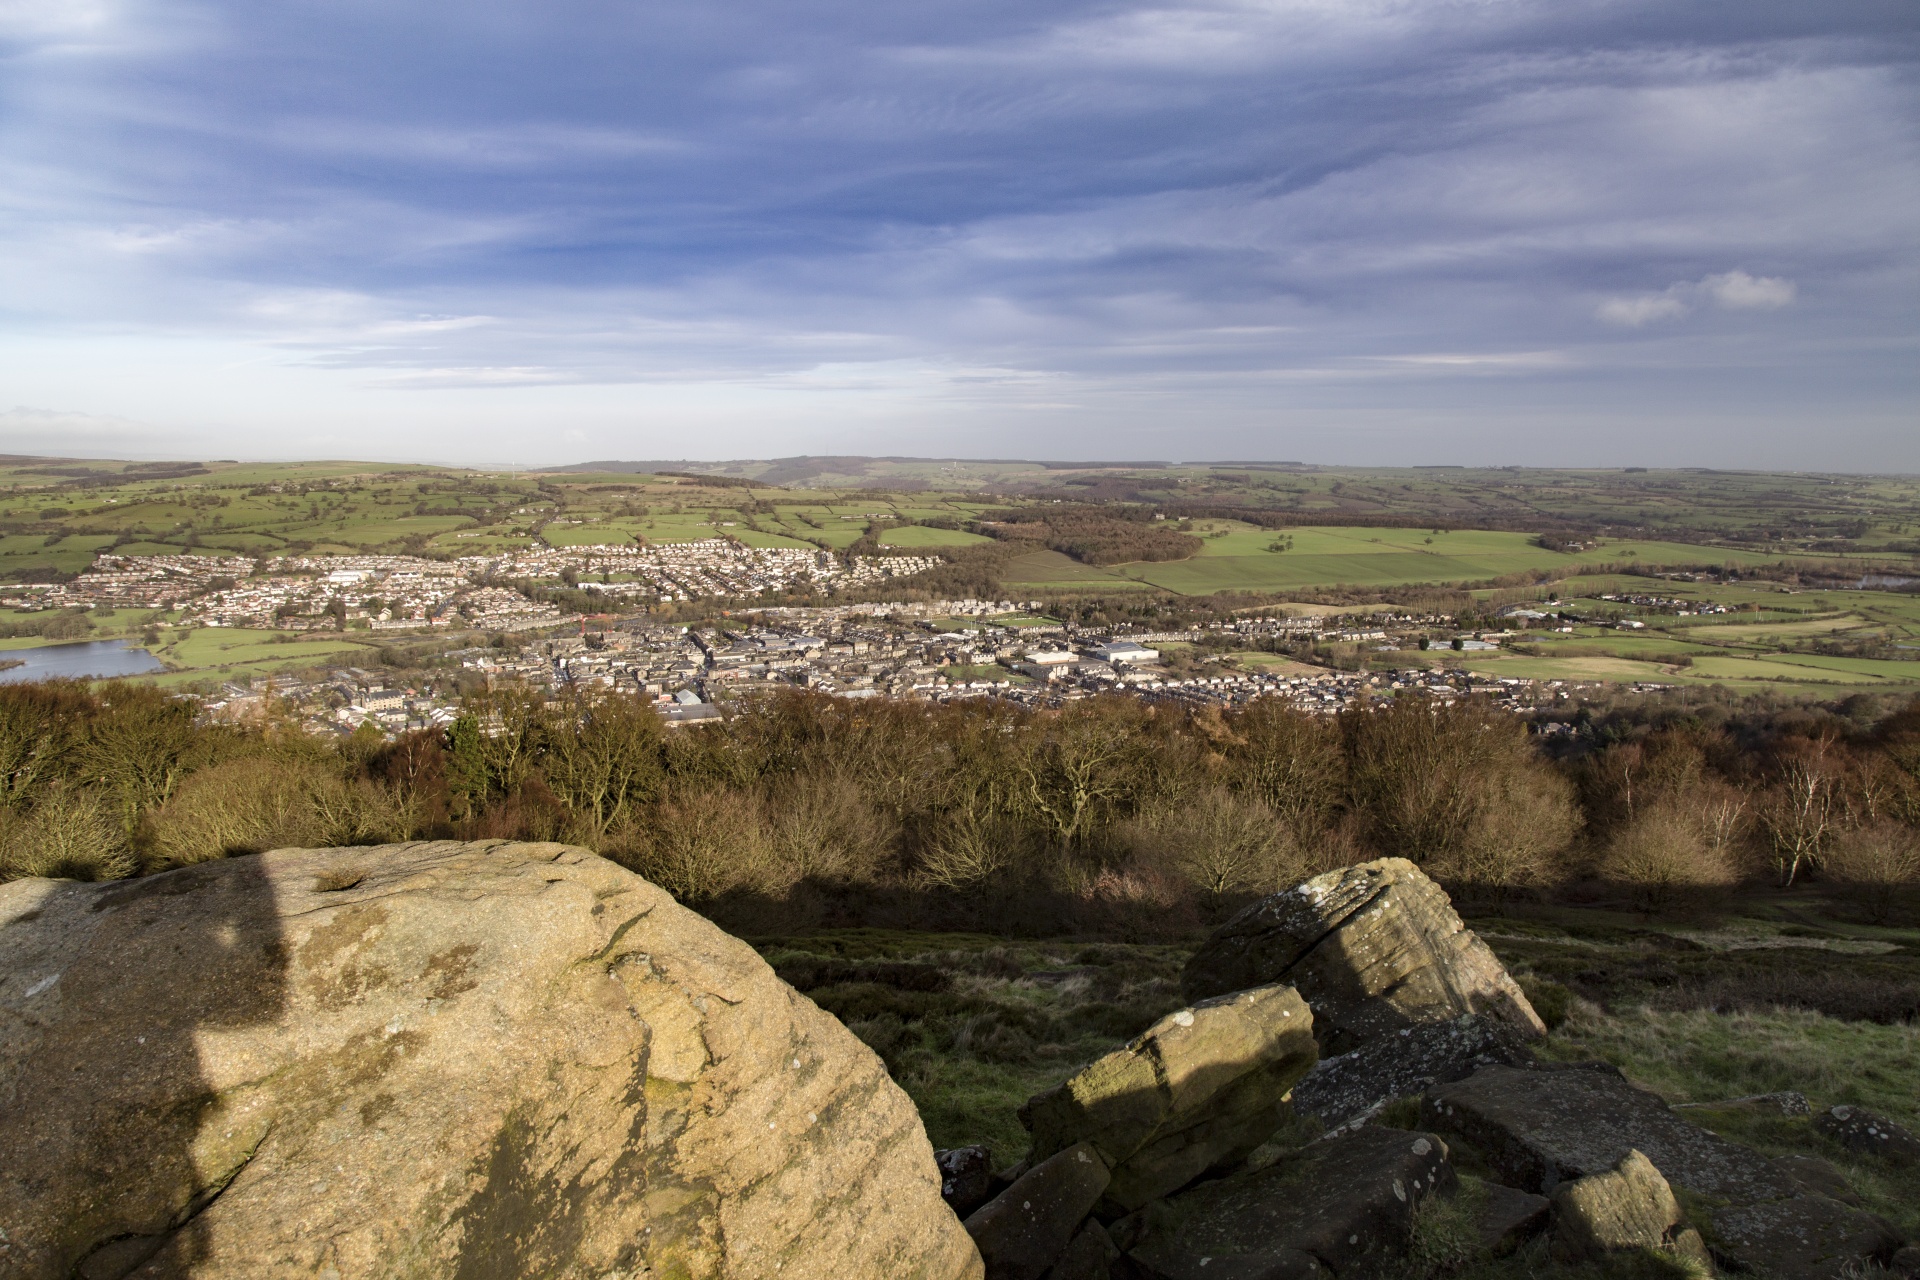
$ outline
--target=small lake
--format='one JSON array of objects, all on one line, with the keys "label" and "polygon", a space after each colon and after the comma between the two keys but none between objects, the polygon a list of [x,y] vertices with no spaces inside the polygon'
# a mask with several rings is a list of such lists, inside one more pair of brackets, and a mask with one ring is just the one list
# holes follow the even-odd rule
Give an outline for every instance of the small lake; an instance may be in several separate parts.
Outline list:
[{"label": "small lake", "polygon": [[105,678],[149,674],[166,670],[163,664],[144,648],[134,647],[124,640],[72,642],[18,650],[0,650],[0,660],[18,660],[23,664],[0,670],[0,683],[13,683],[65,677]]}]

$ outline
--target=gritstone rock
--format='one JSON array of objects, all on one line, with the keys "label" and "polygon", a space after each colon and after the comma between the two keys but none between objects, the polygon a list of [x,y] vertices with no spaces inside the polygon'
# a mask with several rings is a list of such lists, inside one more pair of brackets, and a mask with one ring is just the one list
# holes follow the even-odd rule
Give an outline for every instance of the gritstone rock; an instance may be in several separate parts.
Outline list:
[{"label": "gritstone rock", "polygon": [[1445,1144],[1437,1136],[1375,1126],[1308,1146],[1260,1170],[1206,1182],[1162,1202],[1152,1204],[1114,1226],[1114,1237],[1129,1259],[1154,1276],[1178,1280],[1211,1280],[1215,1277],[1367,1276],[1379,1272],[1382,1260],[1406,1247],[1418,1204],[1430,1194],[1452,1194],[1457,1184]]},{"label": "gritstone rock", "polygon": [[1293,1105],[1297,1113],[1314,1116],[1330,1130],[1369,1117],[1391,1099],[1419,1094],[1433,1085],[1459,1080],[1488,1064],[1531,1065],[1534,1057],[1521,1035],[1511,1024],[1470,1014],[1445,1022],[1419,1024],[1379,1038],[1345,1054],[1320,1060],[1293,1090]]},{"label": "gritstone rock", "polygon": [[18,1277],[380,1275],[399,1264],[418,1274],[736,1277],[878,1275],[954,1280],[981,1275],[978,1253],[939,1195],[939,1174],[917,1113],[877,1058],[831,1017],[781,982],[753,951],[618,865],[568,846],[490,841],[275,851],[108,885],[23,879],[0,887],[0,1084],[8,1119],[0,1136],[0,1221],[7,1228],[5,1272]]},{"label": "gritstone rock", "polygon": [[1384,859],[1326,873],[1248,907],[1216,931],[1190,960],[1181,982],[1189,1001],[1270,983],[1293,983],[1313,1010],[1323,1053],[1339,1055],[1388,1033],[1424,1023],[1448,1022],[1466,1013],[1509,1024],[1525,1039],[1541,1037],[1546,1029],[1519,988],[1487,946],[1461,922],[1444,891],[1407,859]]},{"label": "gritstone rock", "polygon": [[1019,1115],[1033,1136],[1033,1159],[1038,1160],[1081,1140],[1093,1142],[1114,1172],[1108,1199],[1125,1211],[1172,1192],[1210,1169],[1243,1158],[1281,1126],[1286,1094],[1316,1060],[1312,1013],[1292,988],[1268,985],[1203,1002],[1163,1018],[1131,1043],[1089,1064],[1060,1085],[1027,1101]]},{"label": "gritstone rock", "polygon": [[965,1230],[972,1236],[985,1263],[985,1280],[1038,1280],[1059,1259],[1108,1186],[1109,1170],[1096,1149],[1083,1141],[1036,1164],[1006,1190],[966,1219]]},{"label": "gritstone rock", "polygon": [[1555,1211],[1554,1254],[1565,1262],[1596,1262],[1609,1253],[1639,1249],[1664,1249],[1671,1245],[1684,1220],[1681,1208],[1667,1181],[1644,1155],[1630,1150],[1613,1169],[1558,1184],[1552,1198]]},{"label": "gritstone rock", "polygon": [[990,1162],[990,1153],[986,1147],[978,1145],[935,1151],[936,1163],[942,1177],[941,1196],[958,1217],[965,1218],[995,1194],[994,1177]]},{"label": "gritstone rock", "polygon": [[1902,1242],[1898,1234],[1881,1218],[1818,1195],[1805,1194],[1794,1200],[1741,1204],[1715,1209],[1710,1216],[1715,1248],[1745,1269],[1785,1280],[1840,1280],[1862,1274],[1872,1263],[1888,1260]]},{"label": "gritstone rock", "polygon": [[1772,1162],[1775,1167],[1793,1180],[1804,1192],[1823,1196],[1841,1203],[1858,1207],[1862,1202],[1839,1169],[1830,1162],[1819,1157],[1802,1154],[1775,1157]]},{"label": "gritstone rock", "polygon": [[1902,1166],[1920,1163],[1920,1139],[1907,1129],[1874,1112],[1855,1106],[1839,1105],[1816,1117],[1814,1127],[1826,1137],[1850,1152],[1876,1156]]},{"label": "gritstone rock", "polygon": [[1110,1280],[1112,1266],[1121,1256],[1104,1227],[1097,1221],[1089,1220],[1074,1237],[1060,1257],[1046,1274],[1044,1280]]},{"label": "gritstone rock", "polygon": [[1503,1256],[1537,1234],[1545,1227],[1552,1204],[1546,1197],[1498,1184],[1484,1182],[1482,1200],[1474,1220],[1482,1249],[1492,1255]]},{"label": "gritstone rock", "polygon": [[1716,1249],[1750,1270],[1764,1266],[1784,1277],[1823,1278],[1887,1255],[1899,1243],[1882,1220],[1806,1190],[1795,1175],[1757,1152],[1688,1123],[1656,1096],[1631,1086],[1613,1069],[1524,1070],[1492,1065],[1466,1079],[1429,1090],[1422,1119],[1443,1133],[1455,1134],[1483,1152],[1496,1175],[1512,1185],[1549,1195],[1563,1182],[1614,1169],[1631,1150],[1641,1151],[1671,1184],[1719,1202],[1711,1217]]}]

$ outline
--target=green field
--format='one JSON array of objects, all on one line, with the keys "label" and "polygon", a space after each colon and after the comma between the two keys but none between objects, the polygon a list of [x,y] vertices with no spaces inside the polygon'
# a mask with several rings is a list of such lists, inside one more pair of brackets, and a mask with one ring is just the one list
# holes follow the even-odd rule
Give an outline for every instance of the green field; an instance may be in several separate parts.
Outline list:
[{"label": "green field", "polygon": [[1103,591],[1144,589],[1148,584],[1129,580],[1112,571],[1084,564],[1057,551],[1043,550],[1017,557],[1008,563],[1003,578],[1009,589],[1017,592],[1029,588],[1098,590]]},{"label": "green field", "polygon": [[931,548],[988,544],[992,538],[963,531],[913,525],[886,530],[878,539],[882,546],[904,548]]},{"label": "green field", "polygon": [[234,628],[197,628],[189,631],[164,633],[161,643],[151,650],[174,671],[153,678],[157,684],[191,683],[213,677],[234,679],[311,666],[318,662],[353,663],[376,656],[377,650],[345,638],[296,638],[296,633]]},{"label": "green field", "polygon": [[[1545,550],[1529,534],[1480,530],[1440,532],[1382,528],[1304,527],[1275,532],[1227,520],[1196,521],[1204,546],[1191,560],[1124,564],[1105,569],[1082,565],[1054,552],[1034,553],[1011,562],[1005,576],[1010,585],[1111,585],[1129,581],[1184,595],[1204,595],[1223,591],[1279,593],[1344,585],[1375,587],[1484,581],[1516,573],[1628,561],[1645,565],[1752,565],[1772,562],[1772,558],[1755,553],[1671,543],[1620,541],[1573,555]],[[1283,538],[1287,550],[1267,549]]]}]

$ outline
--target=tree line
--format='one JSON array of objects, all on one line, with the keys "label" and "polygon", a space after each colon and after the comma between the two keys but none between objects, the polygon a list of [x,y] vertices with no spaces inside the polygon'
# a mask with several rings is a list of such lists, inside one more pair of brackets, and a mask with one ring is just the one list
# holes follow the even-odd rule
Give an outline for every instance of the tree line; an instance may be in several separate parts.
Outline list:
[{"label": "tree line", "polygon": [[986,700],[947,704],[841,700],[797,691],[744,704],[720,724],[669,731],[651,707],[627,695],[507,687],[471,694],[451,727],[385,740],[370,730],[330,739],[269,718],[246,725],[207,721],[194,703],[137,684],[54,682],[0,686],[0,876],[119,878],[282,846],[364,845],[419,838],[555,839],[590,846],[721,917],[803,908],[819,918],[964,922],[1007,927],[1185,929],[1320,870],[1376,856],[1407,856],[1467,898],[1495,903],[1516,895],[1626,893],[1647,908],[1736,886],[1826,881],[1884,918],[1920,880],[1920,700],[1869,725],[1826,714],[1707,717],[1689,712],[1593,722],[1548,738],[1494,706],[1405,695],[1316,717],[1269,698],[1232,710],[1099,697],[1044,712]]}]

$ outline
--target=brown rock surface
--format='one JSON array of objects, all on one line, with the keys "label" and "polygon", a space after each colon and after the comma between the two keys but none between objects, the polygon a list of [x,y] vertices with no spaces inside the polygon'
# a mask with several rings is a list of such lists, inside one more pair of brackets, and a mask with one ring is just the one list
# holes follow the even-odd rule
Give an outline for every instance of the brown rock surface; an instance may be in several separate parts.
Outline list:
[{"label": "brown rock surface", "polygon": [[1544,1035],[1546,1029],[1519,988],[1487,946],[1463,924],[1443,890],[1406,859],[1383,859],[1326,873],[1248,907],[1219,928],[1193,956],[1182,975],[1183,992],[1190,1001],[1275,982],[1295,985],[1312,1009],[1323,1054],[1343,1054],[1381,1036],[1420,1024],[1447,1022],[1469,1013],[1506,1023],[1527,1039]]},{"label": "brown rock surface", "polygon": [[1109,1200],[1126,1212],[1174,1191],[1210,1169],[1245,1157],[1283,1124],[1286,1094],[1316,1060],[1312,1015],[1293,988],[1271,985],[1220,997],[1168,1015],[1125,1046],[1089,1064],[1060,1085],[1027,1101],[1020,1115],[1033,1137],[1032,1159],[1041,1160],[1083,1139],[1094,1144],[1113,1171]]},{"label": "brown rock surface", "polygon": [[1613,1169],[1561,1183],[1554,1192],[1555,1225],[1553,1243],[1555,1256],[1571,1262],[1597,1261],[1609,1253],[1639,1249],[1659,1250],[1668,1247],[1683,1222],[1682,1210],[1668,1182],[1641,1152],[1629,1151]]},{"label": "brown rock surface", "polygon": [[768,1275],[978,1277],[981,1261],[940,1198],[938,1174],[918,1116],[870,1050],[774,975],[752,950],[613,863],[566,846],[493,841],[271,852],[108,885],[24,879],[0,887],[0,1221],[7,1233],[0,1269],[17,1277],[478,1275],[759,1277]]}]

